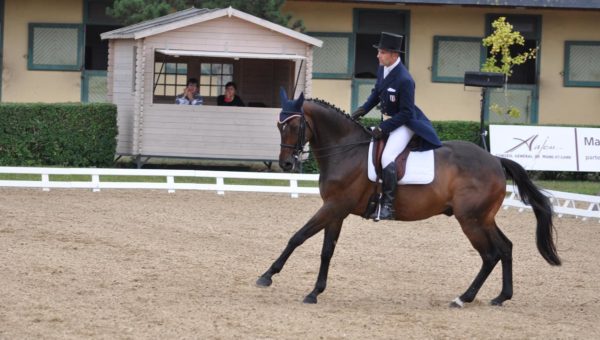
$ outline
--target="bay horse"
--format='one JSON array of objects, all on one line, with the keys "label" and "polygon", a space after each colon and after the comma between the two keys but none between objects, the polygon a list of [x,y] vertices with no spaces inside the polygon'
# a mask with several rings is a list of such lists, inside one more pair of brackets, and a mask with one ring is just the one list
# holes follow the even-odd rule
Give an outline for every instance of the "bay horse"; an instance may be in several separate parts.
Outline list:
[{"label": "bay horse", "polygon": [[[461,141],[448,141],[434,151],[435,176],[433,182],[423,185],[398,185],[395,201],[396,220],[407,221],[422,220],[438,214],[454,215],[468,239],[482,258],[482,267],[467,290],[450,303],[450,307],[460,307],[474,300],[478,292],[498,262],[502,263],[502,288],[499,295],[490,304],[499,306],[513,296],[512,259],[512,243],[498,227],[495,217],[502,204],[506,194],[506,176],[512,178],[518,189],[521,200],[532,207],[537,221],[536,234],[537,249],[548,264],[561,265],[553,238],[552,206],[549,200],[530,180],[525,169],[514,161],[494,156],[473,143]],[[257,285],[265,287],[272,285],[272,276],[280,272],[288,258],[296,248],[320,231],[324,229],[324,240],[321,255],[321,263],[315,287],[304,299],[304,303],[317,303],[317,296],[325,290],[330,262],[345,218],[350,214],[362,216],[366,210],[375,184],[367,178],[368,152],[371,135],[368,129],[351,119],[347,114],[323,101],[315,99],[304,101],[303,93],[297,100],[289,100],[282,90],[283,111],[277,124],[281,137],[279,164],[284,171],[291,171],[296,168],[306,143],[310,141],[310,146],[319,168],[319,187],[323,205],[305,225],[294,234],[281,254],[264,274],[258,278]]]}]

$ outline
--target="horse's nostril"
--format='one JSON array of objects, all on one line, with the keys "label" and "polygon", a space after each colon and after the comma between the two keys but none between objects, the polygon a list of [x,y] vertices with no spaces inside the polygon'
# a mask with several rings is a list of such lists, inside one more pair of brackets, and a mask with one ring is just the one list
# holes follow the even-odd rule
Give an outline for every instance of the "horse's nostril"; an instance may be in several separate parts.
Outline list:
[{"label": "horse's nostril", "polygon": [[288,171],[292,169],[293,167],[293,163],[290,161],[279,162],[280,167],[285,171]]}]

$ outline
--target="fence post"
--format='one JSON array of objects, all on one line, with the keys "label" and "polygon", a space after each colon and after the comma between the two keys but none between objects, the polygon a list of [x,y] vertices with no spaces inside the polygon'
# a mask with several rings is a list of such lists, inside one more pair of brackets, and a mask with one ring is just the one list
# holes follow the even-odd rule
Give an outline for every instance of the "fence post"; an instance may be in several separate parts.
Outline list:
[{"label": "fence post", "polygon": [[99,185],[100,187],[100,177],[98,174],[94,174],[93,176],[92,174],[92,186],[93,184],[92,192],[99,192],[100,190]]},{"label": "fence post", "polygon": [[41,174],[42,182],[42,190],[45,191],[50,191],[49,185],[50,186],[49,176],[47,173],[43,173]]},{"label": "fence post", "polygon": [[217,194],[222,195],[224,195],[225,192],[224,191],[225,188],[224,179],[223,177],[216,177],[216,180]]}]

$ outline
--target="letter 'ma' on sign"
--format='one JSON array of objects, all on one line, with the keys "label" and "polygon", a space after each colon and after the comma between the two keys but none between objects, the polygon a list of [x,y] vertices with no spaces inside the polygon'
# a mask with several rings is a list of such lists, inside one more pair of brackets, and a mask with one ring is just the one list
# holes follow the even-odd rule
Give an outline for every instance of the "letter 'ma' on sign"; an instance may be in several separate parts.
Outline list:
[{"label": "letter 'ma' on sign", "polygon": [[588,146],[600,146],[600,139],[599,139],[592,137],[584,137],[584,145]]}]

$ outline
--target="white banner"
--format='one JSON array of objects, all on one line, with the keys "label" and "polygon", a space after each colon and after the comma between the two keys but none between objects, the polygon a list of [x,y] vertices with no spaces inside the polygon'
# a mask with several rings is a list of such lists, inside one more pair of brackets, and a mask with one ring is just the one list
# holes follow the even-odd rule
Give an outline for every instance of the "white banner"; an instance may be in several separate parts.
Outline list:
[{"label": "white banner", "polygon": [[490,125],[490,152],[494,155],[516,161],[528,170],[573,171],[579,171],[600,172],[600,129],[588,128],[534,126]]},{"label": "white banner", "polygon": [[600,172],[600,129],[588,128],[576,128],[579,165],[579,171]]}]

